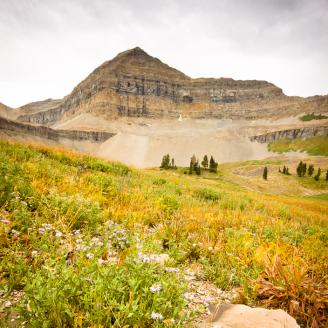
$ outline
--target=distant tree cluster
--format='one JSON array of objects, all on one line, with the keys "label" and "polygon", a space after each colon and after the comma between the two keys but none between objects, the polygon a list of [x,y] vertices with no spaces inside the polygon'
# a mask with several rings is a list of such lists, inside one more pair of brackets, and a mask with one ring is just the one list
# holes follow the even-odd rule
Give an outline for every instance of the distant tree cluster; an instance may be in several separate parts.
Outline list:
[{"label": "distant tree cluster", "polygon": [[[315,169],[314,168],[313,164],[309,164],[307,167],[307,164],[300,161],[296,169],[296,172],[299,177],[304,177],[307,175],[306,174],[310,177],[314,177],[315,180],[319,182],[320,178],[322,172],[320,167],[318,168],[317,173],[313,176]],[[284,166],[282,172],[279,166],[279,173],[290,175],[288,167]],[[326,172],[325,180],[328,181],[328,169]]]},{"label": "distant tree cluster", "polygon": [[279,174],[280,173],[287,175],[291,175],[290,171],[289,173],[289,168],[288,167],[284,165],[283,168],[283,169],[282,171],[279,166]]},{"label": "distant tree cluster", "polygon": [[177,166],[175,164],[174,158],[170,159],[170,155],[168,154],[167,154],[163,156],[162,161],[160,167],[162,169],[177,169]]},{"label": "distant tree cluster", "polygon": [[217,173],[218,165],[213,156],[210,157],[210,160],[208,160],[208,156],[206,154],[204,157],[201,163],[199,163],[199,161],[194,154],[191,158],[189,168],[189,174],[193,174],[194,171],[197,175],[200,175],[201,173],[201,165],[204,170],[209,170],[210,172]]}]

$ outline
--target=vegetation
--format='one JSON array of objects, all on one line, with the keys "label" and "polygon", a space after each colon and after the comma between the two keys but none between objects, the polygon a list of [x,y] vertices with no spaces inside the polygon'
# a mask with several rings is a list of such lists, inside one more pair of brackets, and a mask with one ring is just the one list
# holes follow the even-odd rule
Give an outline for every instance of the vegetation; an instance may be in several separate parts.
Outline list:
[{"label": "vegetation", "polygon": [[265,166],[263,171],[263,175],[262,176],[264,180],[267,180],[268,174],[268,170],[266,166]]},{"label": "vegetation", "polygon": [[297,170],[297,175],[300,177],[304,177],[307,171],[307,164],[302,162],[301,160],[297,167],[296,172]]},{"label": "vegetation", "polygon": [[312,176],[314,172],[314,168],[313,164],[310,164],[308,168],[308,176],[312,177],[310,176]]},{"label": "vegetation", "polygon": [[[326,312],[328,261],[327,247],[328,237],[328,203],[325,198],[273,195],[244,188],[239,184],[242,178],[233,174],[233,164],[220,165],[220,173],[206,172],[201,176],[185,176],[182,168],[175,171],[155,169],[137,171],[118,163],[113,163],[56,149],[0,142],[0,290],[7,295],[14,290],[21,290],[25,293],[14,309],[19,312],[21,321],[27,321],[29,327],[142,327],[183,326],[197,314],[190,306],[188,278],[192,274],[225,290],[238,286],[241,298],[248,304],[284,308],[304,326],[324,326],[327,322]],[[247,178],[247,186],[257,182],[261,188],[266,188],[278,178],[280,190],[292,182],[305,183],[305,179],[272,173],[272,181],[264,182],[261,176],[263,166],[282,164],[274,161],[251,161],[242,163],[247,168],[260,168],[259,177]],[[9,313],[0,312],[0,321],[7,323]],[[201,310],[206,312],[205,302]]]},{"label": "vegetation", "polygon": [[170,159],[170,155],[168,154],[167,154],[163,156],[160,168],[163,169],[177,169],[177,166],[175,164],[174,158]]},{"label": "vegetation", "polygon": [[274,142],[268,144],[268,150],[279,153],[282,153],[290,151],[297,151],[306,152],[311,155],[317,155],[328,156],[328,136],[318,136],[305,139],[300,138],[292,139],[281,139]]},{"label": "vegetation", "polygon": [[317,115],[313,113],[309,114],[307,114],[301,117],[300,118],[301,121],[308,121],[315,120],[328,119],[328,116],[327,116],[320,114]]},{"label": "vegetation", "polygon": [[314,177],[314,178],[317,182],[320,178],[321,172],[321,170],[319,167],[317,173]]}]

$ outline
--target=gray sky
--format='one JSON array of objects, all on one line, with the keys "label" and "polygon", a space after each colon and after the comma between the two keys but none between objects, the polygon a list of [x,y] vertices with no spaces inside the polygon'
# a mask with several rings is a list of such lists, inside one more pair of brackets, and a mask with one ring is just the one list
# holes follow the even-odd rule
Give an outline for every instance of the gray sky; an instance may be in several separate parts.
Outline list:
[{"label": "gray sky", "polygon": [[50,98],[60,98],[70,93],[73,87],[104,61],[112,58],[119,52],[137,46],[166,63],[192,77],[231,77],[237,79],[258,79],[270,81],[282,88],[287,95],[307,96],[328,93],[328,0],[188,0],[17,0],[0,0],[0,102],[15,108],[28,102]]}]

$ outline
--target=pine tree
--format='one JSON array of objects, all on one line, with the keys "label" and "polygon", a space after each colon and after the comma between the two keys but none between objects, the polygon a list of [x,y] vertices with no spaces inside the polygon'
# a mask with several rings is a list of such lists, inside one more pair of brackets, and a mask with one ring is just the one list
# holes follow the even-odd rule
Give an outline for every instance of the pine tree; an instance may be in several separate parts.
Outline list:
[{"label": "pine tree", "polygon": [[314,172],[314,167],[311,163],[308,168],[308,176],[312,176]]},{"label": "pine tree", "polygon": [[318,172],[317,173],[314,177],[315,180],[318,181],[319,181],[321,173],[321,169],[319,168],[318,167]]},{"label": "pine tree", "polygon": [[201,164],[206,170],[208,167],[208,159],[207,155],[205,155],[202,162],[201,163]]},{"label": "pine tree", "polygon": [[326,172],[326,176],[325,180],[328,181],[328,169]]},{"label": "pine tree", "polygon": [[290,175],[289,170],[288,166],[287,168],[286,166],[286,175]]},{"label": "pine tree", "polygon": [[201,168],[199,164],[198,159],[195,164],[195,168],[194,169],[197,175],[201,175]]},{"label": "pine tree", "polygon": [[215,161],[213,157],[214,156],[211,156],[210,161],[209,167],[209,171],[212,172],[216,173],[217,171],[218,163],[216,162]]},{"label": "pine tree", "polygon": [[301,177],[302,175],[303,166],[303,162],[301,160],[297,167],[296,171],[298,176]]},{"label": "pine tree", "polygon": [[305,163],[304,162],[302,166],[302,170],[301,174],[302,172],[302,177],[304,177],[306,173],[307,169],[307,164]]},{"label": "pine tree", "polygon": [[268,172],[268,171],[267,167],[264,167],[263,175],[263,179],[266,180],[267,180]]},{"label": "pine tree", "polygon": [[286,174],[286,166],[284,164],[283,171],[283,172],[281,173]]},{"label": "pine tree", "polygon": [[168,154],[163,156],[160,168],[164,169],[168,169],[170,166],[170,155]]}]

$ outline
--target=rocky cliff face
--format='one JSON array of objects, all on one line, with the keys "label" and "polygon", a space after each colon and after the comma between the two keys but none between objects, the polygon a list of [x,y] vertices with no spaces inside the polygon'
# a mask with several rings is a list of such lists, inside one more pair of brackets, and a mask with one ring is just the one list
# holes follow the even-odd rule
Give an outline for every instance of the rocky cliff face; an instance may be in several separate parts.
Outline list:
[{"label": "rocky cliff face", "polygon": [[268,143],[281,139],[286,139],[305,138],[317,136],[327,136],[328,134],[328,125],[326,126],[306,127],[295,129],[290,129],[270,132],[265,134],[250,137],[251,142],[252,141],[256,141],[260,143]]},{"label": "rocky cliff face", "polygon": [[229,78],[211,79],[192,79],[181,72],[163,63],[158,59],[150,56],[140,48],[135,48],[120,54],[113,59],[104,63],[95,70],[73,90],[71,94],[56,103],[52,101],[51,106],[30,106],[28,111],[24,110],[17,120],[41,124],[51,124],[59,120],[71,117],[81,113],[89,112],[107,119],[122,117],[176,118],[180,115],[193,118],[244,118],[249,119],[279,117],[297,114],[303,112],[315,111],[317,112],[328,111],[328,97],[314,97],[310,98],[290,97],[285,96],[281,89],[272,84],[265,81],[237,81]]},{"label": "rocky cliff face", "polygon": [[45,126],[36,126],[13,121],[0,116],[0,130],[9,131],[13,132],[17,134],[26,134],[31,136],[35,136],[52,140],[57,141],[61,139],[66,139],[80,141],[88,141],[98,143],[104,142],[116,134],[100,131],[89,131],[67,130],[55,130]]}]

